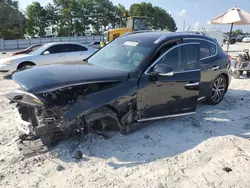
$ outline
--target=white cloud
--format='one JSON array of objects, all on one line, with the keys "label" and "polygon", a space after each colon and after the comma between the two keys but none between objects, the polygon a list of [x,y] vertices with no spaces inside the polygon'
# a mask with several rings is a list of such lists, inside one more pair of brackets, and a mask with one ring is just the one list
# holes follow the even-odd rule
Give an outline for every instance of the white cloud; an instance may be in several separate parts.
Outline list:
[{"label": "white cloud", "polygon": [[194,8],[198,9],[199,8],[199,4],[197,2],[195,5],[194,3]]},{"label": "white cloud", "polygon": [[185,15],[187,12],[187,10],[185,9],[180,10],[182,11],[177,12],[177,15],[181,17]]},{"label": "white cloud", "polygon": [[195,29],[199,29],[200,23],[198,21],[194,23],[193,28]]}]

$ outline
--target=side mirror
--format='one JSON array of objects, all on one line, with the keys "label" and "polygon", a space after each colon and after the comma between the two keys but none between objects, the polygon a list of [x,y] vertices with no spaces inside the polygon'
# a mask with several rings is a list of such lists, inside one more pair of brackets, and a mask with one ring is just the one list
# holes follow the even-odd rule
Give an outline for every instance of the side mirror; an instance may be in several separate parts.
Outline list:
[{"label": "side mirror", "polygon": [[174,75],[174,71],[172,67],[167,65],[162,64],[158,64],[154,67],[153,72],[156,74],[162,76],[169,76],[169,77]]},{"label": "side mirror", "polygon": [[45,55],[49,55],[51,53],[48,51],[46,51],[42,54]]}]

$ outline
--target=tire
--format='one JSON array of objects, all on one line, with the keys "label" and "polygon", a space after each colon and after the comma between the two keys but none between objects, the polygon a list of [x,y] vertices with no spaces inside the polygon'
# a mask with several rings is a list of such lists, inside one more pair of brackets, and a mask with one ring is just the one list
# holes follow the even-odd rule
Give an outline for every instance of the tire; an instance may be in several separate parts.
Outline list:
[{"label": "tire", "polygon": [[219,75],[212,83],[210,89],[211,95],[207,97],[206,101],[205,102],[210,105],[216,105],[220,103],[224,97],[225,94],[228,86],[227,80],[225,76],[223,75]]},{"label": "tire", "polygon": [[25,62],[20,64],[19,65],[17,69],[18,70],[23,70],[27,68],[35,65],[34,63],[29,62]]},{"label": "tire", "polygon": [[236,40],[235,39],[231,39],[230,44],[235,44],[236,42]]},{"label": "tire", "polygon": [[241,74],[240,71],[235,71],[233,75],[234,78],[239,79]]},{"label": "tire", "polygon": [[250,78],[250,72],[247,72],[247,78]]}]

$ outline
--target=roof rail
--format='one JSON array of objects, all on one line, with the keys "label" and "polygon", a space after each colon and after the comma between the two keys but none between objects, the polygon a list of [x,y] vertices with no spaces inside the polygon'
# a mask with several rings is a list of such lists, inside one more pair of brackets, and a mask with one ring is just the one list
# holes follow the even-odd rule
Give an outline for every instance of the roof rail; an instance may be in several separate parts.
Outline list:
[{"label": "roof rail", "polygon": [[201,35],[205,36],[204,32],[200,31],[186,31],[182,32],[179,33],[195,34],[200,35]]}]

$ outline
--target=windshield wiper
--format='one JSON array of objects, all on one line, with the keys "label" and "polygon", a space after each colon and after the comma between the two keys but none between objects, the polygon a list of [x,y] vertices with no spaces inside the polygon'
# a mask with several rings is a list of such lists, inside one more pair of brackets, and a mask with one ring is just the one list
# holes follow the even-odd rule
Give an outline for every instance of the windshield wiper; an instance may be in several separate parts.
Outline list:
[{"label": "windshield wiper", "polygon": [[88,58],[84,59],[83,60],[84,63],[88,63]]}]

